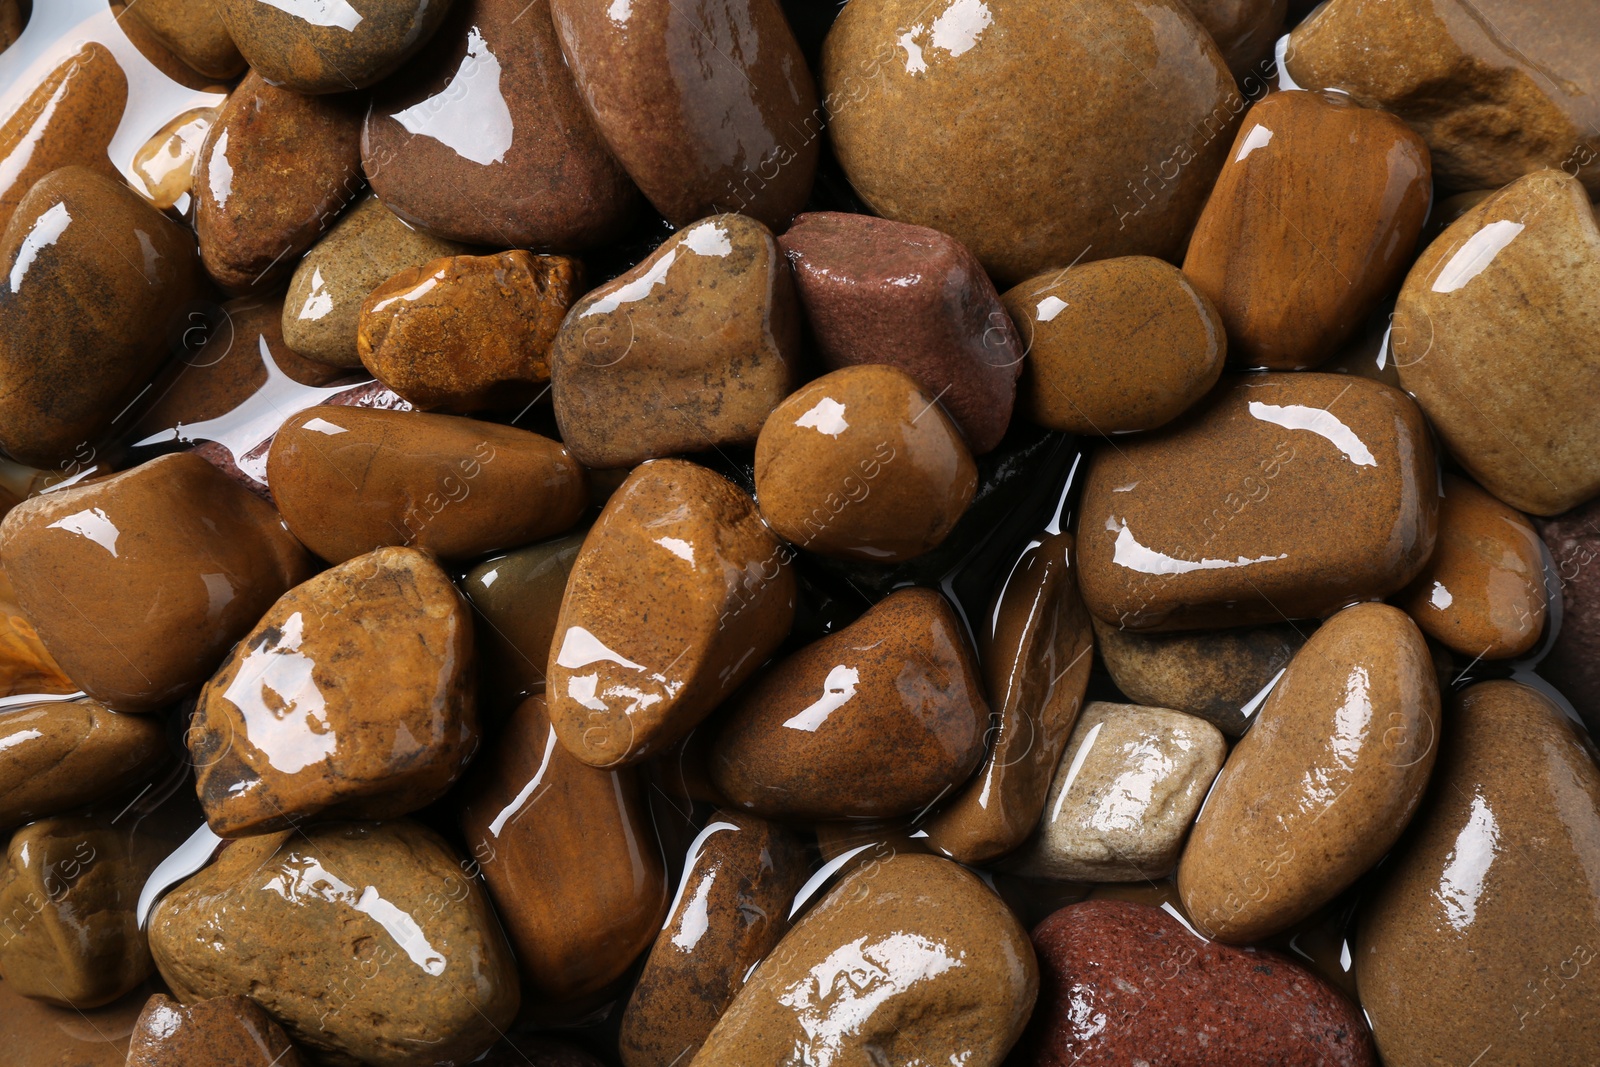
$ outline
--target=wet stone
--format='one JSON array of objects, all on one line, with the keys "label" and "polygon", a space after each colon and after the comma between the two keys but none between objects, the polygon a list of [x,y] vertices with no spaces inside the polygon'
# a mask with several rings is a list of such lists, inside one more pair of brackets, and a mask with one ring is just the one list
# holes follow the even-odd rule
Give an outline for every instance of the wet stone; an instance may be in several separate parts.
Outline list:
[{"label": "wet stone", "polygon": [[218,1067],[302,1067],[304,1062],[277,1024],[253,1001],[241,996],[214,997],[185,1005],[161,993],[149,999],[134,1026],[126,1067],[191,1067],[202,1064]]},{"label": "wet stone", "polygon": [[212,5],[251,67],[269,82],[302,94],[337,93],[369,87],[391,73],[429,41],[449,13],[451,0],[316,0],[306,3],[271,0],[214,0]]},{"label": "wet stone", "polygon": [[1249,78],[1253,74],[1258,80],[1265,76],[1275,41],[1283,33],[1288,5],[1287,0],[1184,0],[1185,4],[1211,36],[1244,92],[1252,88]]},{"label": "wet stone", "polygon": [[143,193],[155,207],[165,210],[176,206],[192,193],[195,168],[203,145],[220,112],[214,108],[196,108],[177,116],[148,140],[132,160],[132,169],[144,188]]},{"label": "wet stone", "polygon": [[1600,737],[1600,501],[1593,501],[1571,512],[1536,524],[1552,559],[1563,607],[1561,624],[1555,640],[1538,667],[1540,675],[1552,682],[1577,710],[1593,736]]},{"label": "wet stone", "polygon": [[586,536],[587,528],[563,536],[528,546],[476,565],[460,584],[482,624],[475,628],[481,669],[480,701],[508,701],[505,711],[529,695],[545,691],[545,674],[567,580]]},{"label": "wet stone", "polygon": [[133,785],[160,770],[167,761],[166,735],[160,722],[152,717],[116,713],[94,700],[48,702],[0,711],[0,828],[59,813],[112,794]]},{"label": "wet stone", "polygon": [[223,11],[227,5],[225,0],[136,0],[127,9],[128,15],[142,23],[186,64],[201,74],[214,79],[229,80],[244,72],[246,63],[223,21]]}]

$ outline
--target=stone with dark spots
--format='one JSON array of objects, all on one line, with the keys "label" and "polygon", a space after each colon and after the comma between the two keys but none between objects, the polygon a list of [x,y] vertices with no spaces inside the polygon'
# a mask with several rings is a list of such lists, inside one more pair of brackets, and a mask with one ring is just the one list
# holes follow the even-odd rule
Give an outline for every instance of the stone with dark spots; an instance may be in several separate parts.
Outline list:
[{"label": "stone with dark spots", "polygon": [[285,3],[280,0],[211,0],[241,53],[255,71],[275,85],[303,94],[341,93],[371,86],[391,73],[426,44],[450,12],[451,0],[314,0],[308,3]]}]

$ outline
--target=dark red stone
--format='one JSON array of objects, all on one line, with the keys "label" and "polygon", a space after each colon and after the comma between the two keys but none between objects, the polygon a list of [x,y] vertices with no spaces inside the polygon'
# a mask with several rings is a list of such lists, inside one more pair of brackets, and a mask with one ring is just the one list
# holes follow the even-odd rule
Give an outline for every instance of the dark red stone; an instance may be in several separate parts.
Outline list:
[{"label": "dark red stone", "polygon": [[1202,939],[1161,908],[1106,898],[1070,905],[1046,918],[1032,933],[1042,978],[1034,1015],[1015,1061],[1021,1067],[1125,1067],[1132,1062],[1154,1067],[1376,1067],[1370,1032],[1357,1008],[1305,969],[1274,953],[1231,947]]}]

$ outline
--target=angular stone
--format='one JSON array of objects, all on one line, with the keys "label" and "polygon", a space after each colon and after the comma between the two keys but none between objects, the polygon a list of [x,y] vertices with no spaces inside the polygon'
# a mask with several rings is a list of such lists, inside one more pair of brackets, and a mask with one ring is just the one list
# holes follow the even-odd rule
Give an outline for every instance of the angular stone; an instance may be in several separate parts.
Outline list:
[{"label": "angular stone", "polygon": [[876,215],[938,229],[964,244],[1003,287],[1079,260],[1140,254],[1176,258],[1223,161],[1238,114],[1247,106],[1215,45],[1181,1],[1088,0],[1070,5],[1041,5],[1020,0],[991,0],[978,9],[965,0],[872,0],[843,10],[824,43],[820,69],[832,144],[852,186]]},{"label": "angular stone", "polygon": [[[196,165],[194,184],[199,191],[193,217],[202,259],[213,280],[233,294],[270,292],[291,276],[301,254],[311,247],[361,191],[360,149],[362,112],[355,101],[344,98],[318,98],[275,87],[253,69],[229,96],[207,138]],[[228,0],[265,7],[256,0]]]},{"label": "angular stone", "polygon": [[982,758],[989,713],[975,657],[959,620],[944,597],[934,590],[911,588],[892,593],[853,624],[807,646],[767,670],[736,702],[723,722],[712,755],[711,772],[714,783],[736,808],[770,817],[805,820],[881,817],[914,814],[964,783]]},{"label": "angular stone", "polygon": [[197,790],[211,830],[224,838],[267,833],[314,816],[387,819],[421,808],[443,795],[479,744],[473,693],[471,615],[446,574],[428,555],[409,548],[383,548],[330,569],[284,594],[241,641],[201,693],[186,740],[196,767]]},{"label": "angular stone", "polygon": [[1377,303],[1395,290],[1409,265],[1433,196],[1428,150],[1421,137],[1393,114],[1360,106],[1341,93],[1293,91],[1271,93],[1246,113],[1230,155],[1195,227],[1183,265],[1184,272],[1217,307],[1228,334],[1230,359],[1237,364],[1287,370],[1315,367],[1327,361],[1362,324]]},{"label": "angular stone", "polygon": [[1426,249],[1406,278],[1395,309],[1393,343],[1402,385],[1415,397],[1450,452],[1483,487],[1518,510],[1544,516],[1568,510],[1600,493],[1600,260],[1600,229],[1583,185],[1563,173],[1543,170],[1518,180],[1469,211]]},{"label": "angular stone", "polygon": [[186,1003],[220,996],[249,996],[280,1024],[294,1042],[334,1067],[409,1067],[422,1049],[433,1062],[470,1062],[510,1027],[520,1000],[515,963],[481,887],[462,872],[466,864],[432,831],[404,820],[378,824],[331,824],[230,842],[216,861],[168,893],[154,908],[149,927],[151,951],[174,996]]},{"label": "angular stone", "polygon": [[522,412],[543,395],[550,378],[549,349],[580,287],[581,265],[575,260],[517,250],[496,255],[443,258],[400,272],[375,288],[362,303],[357,345],[361,361],[372,374],[419,409],[469,412],[490,409]]},{"label": "angular stone", "polygon": [[1034,422],[1054,430],[1098,435],[1154,429],[1171,421],[1202,398],[1220,378],[1227,352],[1227,336],[1216,308],[1175,266],[1147,256],[1126,256],[1079,265],[1064,271],[1049,271],[1021,283],[1002,295],[1005,307],[1016,322],[1027,357],[1020,388],[1024,410]]},{"label": "angular stone", "polygon": [[1438,545],[1427,566],[1397,602],[1425,633],[1468,658],[1503,659],[1526,653],[1540,637],[1546,618],[1545,573],[1539,538],[1526,518],[1467,480],[1446,473],[1441,501]]},{"label": "angular stone", "polygon": [[563,439],[586,467],[631,467],[646,459],[755,441],[766,417],[799,381],[800,317],[790,275],[766,226],[740,215],[721,215],[681,230],[633,269],[580,299],[571,309],[550,351],[552,396]]},{"label": "angular stone", "polygon": [[115,713],[94,700],[48,702],[0,711],[0,829],[62,812],[123,790],[158,771],[168,758],[163,724],[151,717]]},{"label": "angular stone", "polygon": [[150,711],[179,698],[209,676],[226,653],[284,591],[309,576],[311,561],[273,509],[195,455],[174,453],[105,479],[35,497],[14,508],[0,525],[0,555],[22,611],[63,669],[88,695],[120,711]]},{"label": "angular stone", "polygon": [[992,283],[972,254],[957,241],[936,230],[857,214],[820,212],[801,215],[778,242],[791,265],[812,336],[826,366],[834,369],[862,364],[888,364],[907,372],[931,397],[936,396],[962,430],[976,455],[987,453],[999,444],[1009,423],[1025,351]]},{"label": "angular stone", "polygon": [[404,220],[441,237],[504,248],[517,246],[570,250],[596,246],[621,235],[640,204],[639,194],[590,121],[560,50],[547,0],[453,0],[454,15],[404,77],[387,83],[367,116],[363,142],[363,169],[386,206]]},{"label": "angular stone", "polygon": [[962,792],[923,827],[929,847],[967,864],[983,863],[1010,852],[1022,844],[1039,823],[1056,766],[1072,734],[1092,668],[1093,639],[1090,618],[1077,592],[1072,534],[1060,532],[1025,550],[999,592],[981,659],[987,691],[995,702],[988,753],[978,773]]},{"label": "angular stone", "polygon": [[201,277],[192,234],[148,205],[123,183],[81,167],[67,167],[42,178],[22,200],[0,239],[0,275],[9,281],[0,291],[0,445],[11,458],[33,466],[52,467],[60,460],[93,455],[93,445],[171,352],[180,309],[198,295]]},{"label": "angular stone", "polygon": [[194,173],[201,149],[220,113],[217,108],[197,108],[180,114],[150,138],[134,157],[131,168],[144,187],[143,193],[154,206],[164,210],[175,207],[182,201],[187,209],[193,188]]},{"label": "angular stone", "polygon": [[210,78],[228,80],[236,77],[246,69],[246,63],[223,21],[226,0],[220,3],[216,0],[137,0],[127,8],[129,15],[141,22],[166,46],[195,71]]},{"label": "angular stone", "polygon": [[1236,948],[1199,938],[1161,908],[1119,900],[1096,900],[1072,905],[1053,914],[1032,932],[1040,970],[1039,1003],[1015,1063],[1025,1067],[1112,1067],[1142,1061],[1175,1065],[1225,1063],[1239,1067],[1378,1067],[1371,1040],[1358,1009],[1311,973],[1277,953]]},{"label": "angular stone", "polygon": [[1559,585],[1563,616],[1554,642],[1538,665],[1539,676],[1548,679],[1573,704],[1594,737],[1600,737],[1600,561],[1600,499],[1556,518],[1537,523],[1540,535],[1551,555]]},{"label": "angular stone", "polygon": [[482,624],[476,627],[478,654],[486,682],[480,685],[480,701],[511,698],[507,710],[529,695],[544,692],[548,663],[566,583],[588,531],[582,530],[523,548],[481,563],[468,572],[460,584]]},{"label": "angular stone", "polygon": [[1245,709],[1288,664],[1305,642],[1305,635],[1315,624],[1292,623],[1201,632],[1144,634],[1093,619],[1096,643],[1102,663],[1121,692],[1131,700],[1147,706],[1173,709],[1207,720],[1231,738],[1242,736],[1253,720]]},{"label": "angular stone", "polygon": [[660,460],[639,466],[609,499],[573,566],[560,611],[547,672],[550,715],[562,743],[583,762],[602,767],[635,762],[678,741],[757,669],[788,634],[794,611],[793,551],[780,544],[761,521],[753,500],[721,476],[684,460]]},{"label": "angular stone", "polygon": [[1421,570],[1434,548],[1437,524],[1437,475],[1426,424],[1415,404],[1397,390],[1351,375],[1269,373],[1237,377],[1191,418],[1160,432],[1096,450],[1088,471],[1079,526],[1080,587],[1087,607],[1101,619],[1134,630],[1195,629],[1321,616],[1357,599],[1381,597],[1400,590]]},{"label": "angular stone", "polygon": [[687,6],[668,0],[637,0],[615,14],[590,3],[552,0],[550,7],[560,44],[596,128],[645,196],[672,225],[680,227],[711,214],[738,212],[780,230],[801,208],[809,195],[817,162],[822,115],[810,71],[779,4],[771,0],[699,0]]},{"label": "angular stone", "polygon": [[1600,984],[1593,981],[1600,962],[1600,910],[1596,909],[1593,872],[1600,868],[1600,776],[1591,742],[1541,693],[1515,682],[1493,681],[1473,685],[1453,699],[1434,787],[1404,850],[1391,857],[1382,884],[1363,901],[1356,945],[1356,976],[1385,1064],[1441,1063],[1524,1064],[1582,1063],[1600,1043]]},{"label": "angular stone", "polygon": [[521,429],[454,416],[331,406],[311,407],[286,421],[275,436],[267,465],[268,480],[290,530],[311,550],[331,562],[340,562],[382,546],[413,545],[449,559],[468,558],[533,542],[571,527],[589,503],[582,470],[561,444]]},{"label": "angular stone", "polygon": [[781,826],[733,812],[716,811],[689,850],[676,900],[635,986],[622,1019],[619,1047],[625,1067],[662,1067],[690,1063],[743,984],[746,976],[779,942],[789,928],[790,906],[809,874],[809,860],[799,840]]},{"label": "angular stone", "polygon": [[1430,148],[1440,186],[1455,189],[1497,188],[1540,168],[1558,168],[1580,177],[1592,193],[1600,193],[1600,74],[1592,60],[1600,44],[1600,27],[1587,0],[1547,0],[1536,7],[1510,0],[1334,0],[1294,29],[1287,55],[1288,71],[1299,85],[1346,89],[1360,102],[1391,111],[1421,133]]},{"label": "angular stone", "polygon": [[304,1062],[279,1027],[255,1002],[242,996],[215,997],[184,1005],[161,993],[150,997],[134,1026],[125,1067],[191,1067],[201,1064],[223,1067],[302,1067]]},{"label": "angular stone", "polygon": [[368,196],[346,213],[295,267],[283,305],[282,335],[288,346],[301,356],[335,367],[357,369],[363,366],[357,342],[362,305],[370,293],[394,275],[441,257],[462,254],[467,247],[415,229],[393,214],[376,196]]},{"label": "angular stone", "polygon": [[832,372],[798,389],[772,411],[761,431],[755,453],[755,479],[762,515],[775,532],[795,545],[823,555],[887,564],[911,559],[938,547],[963,515],[977,487],[977,467],[959,431],[937,402],[908,375],[891,366],[861,365]]},{"label": "angular stone", "polygon": [[1096,701],[1084,709],[1055,773],[1036,840],[1018,857],[1014,869],[1029,876],[1081,882],[1117,882],[1166,878],[1177,865],[1185,836],[1228,752],[1222,733],[1205,721],[1167,709]]},{"label": "angular stone", "polygon": [[1016,1041],[1033,1007],[1038,985],[1037,967],[1025,933],[1003,903],[973,875],[951,861],[932,856],[899,855],[853,871],[801,919],[759,967],[713,1031],[694,1062],[699,1067],[739,1067],[797,1059],[803,1062],[925,1064],[959,1063],[971,1067],[996,1067]]},{"label": "angular stone", "polygon": [[369,87],[389,75],[427,43],[449,14],[451,0],[312,0],[308,3],[273,0],[210,0],[252,68],[272,84],[303,94],[340,93]]},{"label": "angular stone", "polygon": [[1206,936],[1238,945],[1258,941],[1312,915],[1373,866],[1397,840],[1420,804],[1437,752],[1440,730],[1438,682],[1425,641],[1407,615],[1387,604],[1355,604],[1332,617],[1307,641],[1262,707],[1252,730],[1234,747],[1190,835],[1178,871],[1178,883],[1191,923]]}]

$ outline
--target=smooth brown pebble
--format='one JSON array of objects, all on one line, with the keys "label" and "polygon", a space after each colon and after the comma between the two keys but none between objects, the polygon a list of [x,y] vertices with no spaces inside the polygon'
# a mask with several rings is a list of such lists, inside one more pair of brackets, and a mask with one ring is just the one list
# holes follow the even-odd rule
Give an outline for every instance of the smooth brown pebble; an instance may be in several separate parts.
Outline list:
[{"label": "smooth brown pebble", "polygon": [[540,542],[488,560],[472,568],[461,581],[461,587],[483,624],[476,628],[481,677],[480,702],[503,702],[507,712],[525,697],[545,691],[547,667],[567,580],[588,532],[584,528],[548,541]]},{"label": "smooth brown pebble", "polygon": [[162,993],[152,996],[137,1019],[130,1043],[126,1067],[302,1067],[304,1062],[278,1025],[254,1001],[242,996],[215,997],[185,1005]]},{"label": "smooth brown pebble", "polygon": [[218,14],[249,65],[270,83],[300,94],[341,93],[370,87],[392,73],[429,41],[450,12],[451,0],[353,0],[219,0],[199,0]]},{"label": "smooth brown pebble", "polygon": [[246,62],[229,33],[221,13],[227,0],[136,0],[127,7],[128,16],[141,22],[185,63],[199,73],[213,79],[230,80],[245,71]]},{"label": "smooth brown pebble", "polygon": [[159,771],[168,758],[166,737],[160,721],[152,717],[117,713],[90,699],[35,704],[0,711],[0,829],[58,813],[110,795],[133,785]]}]

